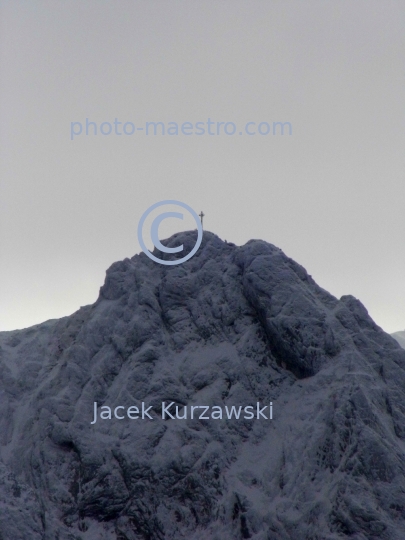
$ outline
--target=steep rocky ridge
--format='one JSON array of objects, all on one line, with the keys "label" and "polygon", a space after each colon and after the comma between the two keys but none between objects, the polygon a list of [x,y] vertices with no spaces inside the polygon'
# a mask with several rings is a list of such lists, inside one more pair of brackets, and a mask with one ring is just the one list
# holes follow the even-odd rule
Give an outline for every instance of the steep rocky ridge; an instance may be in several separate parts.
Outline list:
[{"label": "steep rocky ridge", "polygon": [[[178,267],[155,264],[144,253],[111,265],[95,305],[84,307],[71,316],[18,331],[0,333],[0,540],[151,540],[176,539],[335,540],[345,538],[360,540],[401,540],[405,539],[405,351],[372,321],[363,305],[350,295],[337,299],[319,287],[302,267],[267,242],[253,240],[240,247],[225,242],[205,231],[202,246],[194,257]],[[184,405],[249,405],[273,403],[273,420],[162,420],[158,412],[163,401]],[[154,405],[154,420],[98,420],[93,426],[93,403],[111,406]],[[166,244],[194,246],[195,231],[172,236]]]}]

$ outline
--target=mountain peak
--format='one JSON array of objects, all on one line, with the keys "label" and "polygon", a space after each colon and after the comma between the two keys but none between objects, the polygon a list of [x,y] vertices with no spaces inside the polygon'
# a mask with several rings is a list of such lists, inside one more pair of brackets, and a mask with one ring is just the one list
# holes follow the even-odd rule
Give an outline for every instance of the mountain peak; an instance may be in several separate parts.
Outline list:
[{"label": "mountain peak", "polygon": [[[153,539],[243,538],[284,540],[356,538],[398,540],[405,538],[405,460],[404,455],[405,351],[373,322],[362,303],[350,295],[337,299],[317,285],[305,269],[273,245],[254,239],[241,246],[225,242],[207,230],[196,256],[178,266],[157,265],[143,253],[110,266],[97,301],[68,317],[21,331],[0,333],[2,467],[0,493],[4,502],[0,527],[5,538]],[[182,244],[190,251],[195,244],[196,230],[176,234],[161,243],[171,247]],[[191,417],[191,408],[221,409],[222,419]],[[231,408],[254,411],[254,418],[226,417]],[[101,408],[124,412],[124,419],[100,417]],[[153,418],[130,419],[129,408],[143,415],[148,406]],[[162,417],[168,404],[186,418]]]}]

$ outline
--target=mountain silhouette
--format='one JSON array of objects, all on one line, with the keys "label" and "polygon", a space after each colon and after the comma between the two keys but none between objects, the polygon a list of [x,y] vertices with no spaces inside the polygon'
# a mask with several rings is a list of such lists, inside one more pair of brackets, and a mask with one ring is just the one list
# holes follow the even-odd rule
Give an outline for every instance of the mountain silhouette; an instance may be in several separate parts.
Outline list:
[{"label": "mountain silhouette", "polygon": [[[373,322],[362,303],[350,295],[338,299],[319,287],[305,269],[268,242],[253,239],[240,247],[225,242],[206,230],[199,251],[187,262],[177,266],[158,265],[143,253],[110,266],[96,302],[61,320],[51,320],[24,330],[0,332],[0,540],[221,540],[250,538],[256,540],[403,540],[405,536],[405,349]],[[246,405],[255,409],[266,405],[265,418],[228,418],[226,411]],[[171,247],[182,244],[190,251],[196,240],[195,230],[174,235],[165,242]],[[223,419],[189,417],[192,406],[223,409]],[[171,410],[188,411],[188,419],[162,418],[162,403],[173,403]],[[151,418],[129,418],[126,409],[140,410],[152,406]],[[101,417],[100,412],[118,408],[122,419]],[[92,422],[96,402],[97,422]]]},{"label": "mountain silhouette", "polygon": [[391,334],[391,335],[401,346],[401,347],[405,349],[405,330],[403,331],[399,331]]}]

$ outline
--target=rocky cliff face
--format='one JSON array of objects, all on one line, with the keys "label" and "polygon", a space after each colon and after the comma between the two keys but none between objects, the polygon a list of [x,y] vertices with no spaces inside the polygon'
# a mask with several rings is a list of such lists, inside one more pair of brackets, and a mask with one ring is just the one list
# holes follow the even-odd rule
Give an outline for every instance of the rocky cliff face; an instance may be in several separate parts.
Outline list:
[{"label": "rocky cliff face", "polygon": [[[207,232],[197,255],[181,266],[161,266],[141,254],[110,267],[97,302],[68,317],[24,330],[0,333],[0,539],[5,540],[151,540],[176,539],[335,540],[343,538],[401,540],[405,539],[405,351],[372,321],[361,303],[349,295],[338,300],[316,285],[306,271],[275,247],[262,241],[251,241],[239,248]],[[161,419],[161,402],[176,404],[181,410],[199,405],[225,407],[273,403],[273,419]],[[101,419],[92,425],[94,401],[101,407],[153,405],[152,419]],[[168,245],[194,245],[194,231],[173,236]]]}]

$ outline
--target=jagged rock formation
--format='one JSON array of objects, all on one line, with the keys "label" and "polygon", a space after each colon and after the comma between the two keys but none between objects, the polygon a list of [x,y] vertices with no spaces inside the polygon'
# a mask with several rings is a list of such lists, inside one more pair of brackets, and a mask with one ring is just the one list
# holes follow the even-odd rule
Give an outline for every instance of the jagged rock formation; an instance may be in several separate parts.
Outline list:
[{"label": "jagged rock formation", "polygon": [[405,349],[405,330],[403,331],[399,331],[392,334],[391,335],[401,346],[401,347]]},{"label": "jagged rock formation", "polygon": [[[349,295],[338,300],[319,287],[302,267],[271,245],[255,239],[240,247],[225,242],[205,231],[202,246],[194,257],[180,266],[161,266],[142,254],[111,265],[96,304],[82,308],[73,315],[24,330],[0,333],[0,540],[151,540],[176,539],[335,540],[345,538],[360,540],[403,540],[405,536],[405,351],[372,321],[361,303]],[[158,410],[164,400],[181,406],[273,404],[273,420],[162,420]],[[100,406],[141,406],[142,401],[154,407],[154,420],[99,420],[92,425],[94,401]],[[168,245],[194,245],[195,231],[169,238]]]}]

